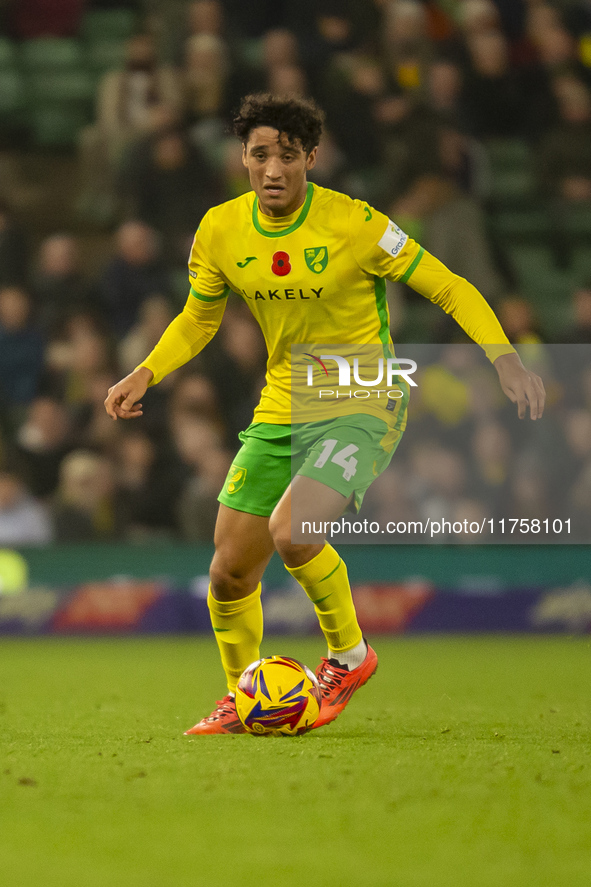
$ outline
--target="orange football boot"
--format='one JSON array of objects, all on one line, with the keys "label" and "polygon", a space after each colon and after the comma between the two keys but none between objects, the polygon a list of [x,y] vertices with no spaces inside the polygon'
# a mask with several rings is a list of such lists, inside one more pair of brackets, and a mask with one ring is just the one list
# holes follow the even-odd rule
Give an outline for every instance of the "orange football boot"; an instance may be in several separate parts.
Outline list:
[{"label": "orange football boot", "polygon": [[234,697],[227,695],[222,699],[216,702],[216,707],[210,716],[203,719],[190,729],[186,731],[184,735],[205,735],[239,733],[245,733],[247,732],[238,717]]},{"label": "orange football boot", "polygon": [[315,729],[333,721],[343,710],[356,690],[368,681],[377,669],[378,661],[377,654],[367,643],[367,654],[364,661],[356,668],[350,671],[347,666],[340,665],[336,659],[323,658],[316,672],[322,695],[322,701],[320,713],[312,729]]}]

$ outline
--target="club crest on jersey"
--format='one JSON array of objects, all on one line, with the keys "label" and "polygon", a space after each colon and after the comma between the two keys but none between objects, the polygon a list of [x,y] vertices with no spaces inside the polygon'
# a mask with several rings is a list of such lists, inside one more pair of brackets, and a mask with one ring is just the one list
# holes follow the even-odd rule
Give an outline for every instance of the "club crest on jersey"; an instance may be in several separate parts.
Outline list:
[{"label": "club crest on jersey", "polygon": [[247,470],[232,463],[230,470],[226,491],[230,494],[237,492],[244,484],[246,478]]},{"label": "club crest on jersey", "polygon": [[315,248],[308,248],[304,249],[304,255],[307,267],[314,273],[318,274],[325,270],[328,262],[328,252],[327,247],[317,247]]},{"label": "club crest on jersey", "polygon": [[288,253],[284,251],[276,251],[272,258],[272,264],[271,269],[274,274],[278,276],[286,276],[291,270],[290,257]]}]

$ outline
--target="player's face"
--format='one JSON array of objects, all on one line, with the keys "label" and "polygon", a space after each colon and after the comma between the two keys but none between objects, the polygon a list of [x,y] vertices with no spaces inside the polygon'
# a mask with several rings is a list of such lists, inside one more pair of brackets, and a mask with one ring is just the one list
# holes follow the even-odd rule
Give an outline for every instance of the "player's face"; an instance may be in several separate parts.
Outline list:
[{"label": "player's face", "polygon": [[243,162],[248,171],[251,185],[258,197],[262,212],[268,216],[277,217],[288,215],[298,209],[305,201],[307,185],[306,174],[316,163],[317,147],[307,155],[300,142],[290,143],[284,133],[280,134],[276,129],[264,126],[252,130],[247,143],[243,147]]}]

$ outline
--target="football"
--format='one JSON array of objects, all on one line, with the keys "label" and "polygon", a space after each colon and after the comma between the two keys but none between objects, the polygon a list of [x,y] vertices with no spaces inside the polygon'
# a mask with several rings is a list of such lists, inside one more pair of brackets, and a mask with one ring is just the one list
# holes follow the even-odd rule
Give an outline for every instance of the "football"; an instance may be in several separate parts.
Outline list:
[{"label": "football", "polygon": [[236,691],[236,708],[239,718],[248,732],[259,735],[282,735],[295,736],[304,733],[312,727],[319,715],[321,703],[321,692],[317,679],[308,667],[293,658],[281,656],[273,656],[258,660],[247,667],[239,679]]}]

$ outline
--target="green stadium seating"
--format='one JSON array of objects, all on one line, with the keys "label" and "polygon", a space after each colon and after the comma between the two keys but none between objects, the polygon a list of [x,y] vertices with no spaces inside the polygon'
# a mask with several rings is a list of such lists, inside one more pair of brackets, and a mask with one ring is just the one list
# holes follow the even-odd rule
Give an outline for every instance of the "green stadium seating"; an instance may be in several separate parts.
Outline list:
[{"label": "green stadium seating", "polygon": [[576,239],[589,241],[591,238],[591,205],[587,203],[571,204],[564,208],[562,219],[565,232],[571,237]]},{"label": "green stadium seating", "polygon": [[6,38],[0,36],[0,69],[14,68],[18,63],[18,53],[16,45],[11,41]]},{"label": "green stadium seating", "polygon": [[10,114],[20,110],[24,107],[26,99],[25,85],[22,77],[17,71],[11,70],[0,70],[0,115]]},{"label": "green stadium seating", "polygon": [[30,99],[34,104],[47,101],[56,102],[87,102],[92,108],[95,92],[95,81],[87,71],[81,70],[73,70],[71,71],[58,71],[44,72],[30,77],[28,82]]},{"label": "green stadium seating", "polygon": [[25,41],[22,46],[22,61],[25,71],[42,71],[73,68],[81,67],[84,63],[84,56],[81,43],[75,39],[65,38],[46,38]]},{"label": "green stadium seating", "polygon": [[67,104],[58,104],[48,103],[42,106],[36,107],[29,110],[29,124],[35,144],[39,147],[73,147],[76,143],[80,129],[89,123],[91,118],[84,108]]},{"label": "green stadium seating", "polygon": [[494,233],[500,240],[539,240],[548,236],[552,228],[552,223],[549,213],[544,208],[516,209],[501,209],[497,212],[491,214],[491,226]]},{"label": "green stadium seating", "polygon": [[591,282],[591,242],[590,244],[577,246],[572,249],[572,266],[573,274],[577,283],[583,283],[587,284]]},{"label": "green stadium seating", "polygon": [[531,162],[531,153],[528,144],[523,140],[516,138],[508,138],[506,139],[491,139],[486,141],[486,149],[489,162],[494,169],[509,169],[522,168]]},{"label": "green stadium seating", "polygon": [[501,140],[491,140],[486,143],[486,149],[490,167],[491,183],[490,187],[489,200],[493,206],[506,207],[527,206],[534,200],[536,192],[536,182],[530,149],[526,142],[518,139],[503,139]]},{"label": "green stadium seating", "polygon": [[124,59],[126,42],[119,39],[101,39],[90,42],[87,48],[86,58],[89,68],[96,74],[101,74],[107,71],[122,67]]},{"label": "green stadium seating", "polygon": [[89,41],[114,39],[125,40],[133,34],[137,25],[137,16],[135,12],[125,9],[116,9],[112,10],[96,10],[87,12],[84,17],[81,32],[83,37]]},{"label": "green stadium seating", "polygon": [[535,305],[551,305],[557,303],[562,306],[572,292],[573,276],[570,270],[562,270],[556,266],[554,254],[550,248],[543,244],[506,244],[506,250],[514,272],[518,281],[526,296],[530,298]]}]

